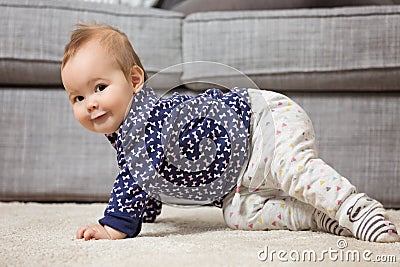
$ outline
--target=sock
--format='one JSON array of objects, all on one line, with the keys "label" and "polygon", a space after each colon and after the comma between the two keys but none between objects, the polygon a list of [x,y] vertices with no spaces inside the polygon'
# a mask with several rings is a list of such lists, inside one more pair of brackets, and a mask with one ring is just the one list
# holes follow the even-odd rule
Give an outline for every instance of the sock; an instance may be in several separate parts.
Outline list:
[{"label": "sock", "polygon": [[370,198],[365,194],[361,193],[362,194],[352,194],[342,203],[336,214],[336,218],[341,226],[348,228],[355,238],[373,242],[395,242],[400,241],[395,225],[386,219],[386,212],[381,203],[375,200]]},{"label": "sock", "polygon": [[334,234],[340,236],[353,236],[351,232],[346,228],[343,227],[339,225],[339,222],[331,218],[326,214],[323,212],[316,209],[314,212],[313,216],[315,220],[317,229],[318,230]]}]

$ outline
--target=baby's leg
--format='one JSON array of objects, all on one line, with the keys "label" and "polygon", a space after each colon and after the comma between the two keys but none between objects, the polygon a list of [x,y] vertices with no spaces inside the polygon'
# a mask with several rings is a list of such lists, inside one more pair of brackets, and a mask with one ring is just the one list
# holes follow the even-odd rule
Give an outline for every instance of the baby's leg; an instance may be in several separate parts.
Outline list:
[{"label": "baby's leg", "polygon": [[[348,228],[356,238],[381,242],[389,242],[399,240],[394,225],[384,219],[385,213],[381,204],[374,200],[369,200],[365,197],[359,200],[360,205],[356,204],[357,200],[356,189],[350,182],[322,160],[318,158],[315,146],[315,136],[311,121],[303,109],[290,99],[280,94],[265,95],[272,111],[275,127],[275,156],[272,162],[269,178],[271,185],[308,204],[327,214],[331,218],[337,220],[343,226]],[[351,211],[356,212],[358,216],[365,215],[358,222],[351,218]],[[357,212],[352,206],[357,205]]]},{"label": "baby's leg", "polygon": [[[352,234],[346,229],[339,226],[338,222],[330,218],[321,212],[309,205],[287,196],[279,196],[279,190],[274,190],[277,194],[274,195],[272,191],[261,191],[253,193],[247,194],[241,194],[240,201],[240,211],[238,212],[237,207],[232,207],[232,196],[229,196],[225,199],[223,207],[224,219],[228,226],[233,229],[252,230],[282,230],[286,229],[291,230],[317,230],[332,233],[338,235],[348,236]],[[241,188],[245,192],[246,188]]]}]

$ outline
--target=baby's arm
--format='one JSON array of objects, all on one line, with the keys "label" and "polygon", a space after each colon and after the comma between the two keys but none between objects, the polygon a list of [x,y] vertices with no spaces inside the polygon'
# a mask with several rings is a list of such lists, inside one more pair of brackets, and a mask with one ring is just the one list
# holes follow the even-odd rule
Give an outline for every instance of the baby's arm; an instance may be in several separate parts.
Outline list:
[{"label": "baby's arm", "polygon": [[93,238],[97,240],[100,239],[122,239],[126,237],[126,234],[116,230],[106,225],[103,227],[102,225],[98,224],[93,224],[89,226],[83,226],[78,229],[76,236],[77,239],[82,239],[83,237],[85,241],[89,240]]}]

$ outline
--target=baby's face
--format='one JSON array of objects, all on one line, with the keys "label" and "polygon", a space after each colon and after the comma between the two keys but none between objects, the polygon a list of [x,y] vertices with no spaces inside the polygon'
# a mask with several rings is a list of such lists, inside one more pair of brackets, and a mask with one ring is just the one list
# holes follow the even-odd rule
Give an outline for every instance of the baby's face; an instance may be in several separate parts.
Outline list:
[{"label": "baby's face", "polygon": [[136,89],[131,81],[127,80],[123,72],[113,57],[109,56],[101,46],[97,40],[91,40],[78,49],[76,53],[66,64],[61,72],[62,80],[70,101],[75,117],[79,122],[83,126],[87,129],[99,133],[108,134],[116,131],[124,120],[124,117],[132,96]]}]

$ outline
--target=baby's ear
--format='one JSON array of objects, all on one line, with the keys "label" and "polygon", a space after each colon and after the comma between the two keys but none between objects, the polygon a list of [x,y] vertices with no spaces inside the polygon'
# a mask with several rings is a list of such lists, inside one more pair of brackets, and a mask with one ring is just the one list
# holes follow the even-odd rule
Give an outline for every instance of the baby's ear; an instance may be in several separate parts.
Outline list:
[{"label": "baby's ear", "polygon": [[131,68],[130,73],[131,82],[133,87],[133,93],[137,93],[141,88],[144,82],[144,73],[143,69],[138,66],[139,65],[135,65]]}]

